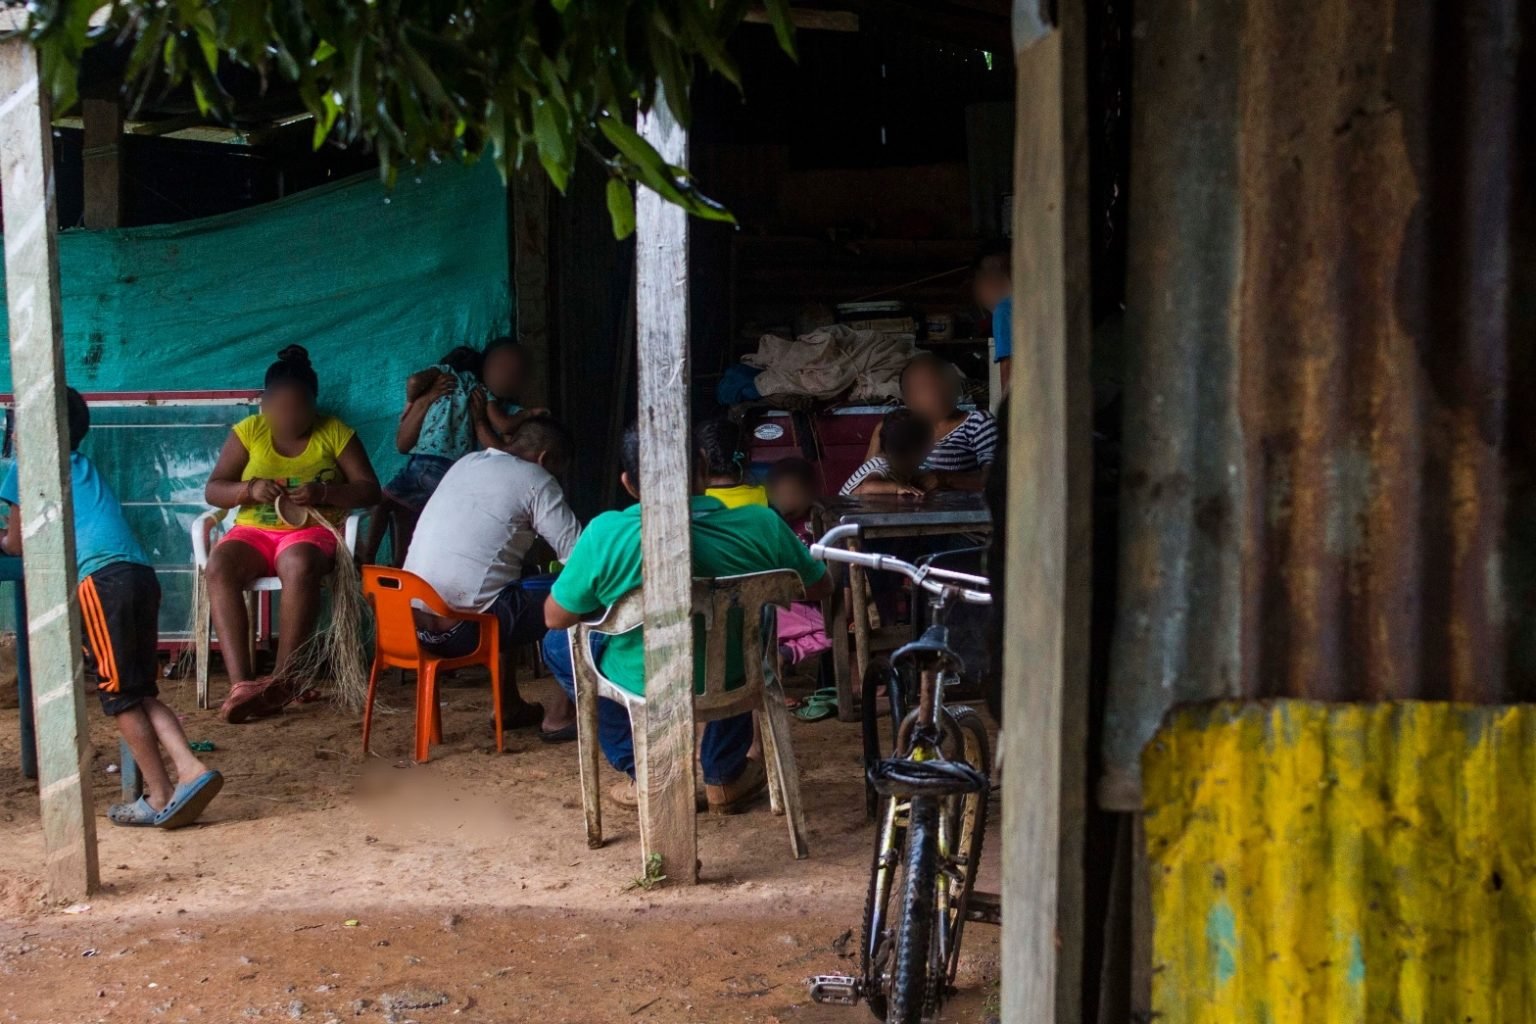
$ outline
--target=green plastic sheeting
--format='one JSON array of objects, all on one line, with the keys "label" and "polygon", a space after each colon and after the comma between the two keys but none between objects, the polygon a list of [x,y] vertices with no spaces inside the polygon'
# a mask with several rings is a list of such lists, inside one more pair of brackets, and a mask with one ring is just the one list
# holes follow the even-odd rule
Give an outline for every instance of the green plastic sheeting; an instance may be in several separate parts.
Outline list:
[{"label": "green plastic sheeting", "polygon": [[[363,438],[384,482],[404,462],[392,443],[407,376],[457,344],[476,345],[507,330],[510,317],[505,190],[493,167],[442,166],[403,176],[391,193],[369,174],[230,215],[162,227],[64,232],[59,239],[66,363],[70,383],[83,392],[256,389],[278,349],[295,342],[307,346],[321,378],[321,405],[347,420]],[[92,430],[83,447],[113,487],[154,563],[165,594],[161,617],[162,640],[184,639],[191,617],[191,522],[203,508],[202,488],[230,425],[250,409],[233,403],[185,407],[96,405]],[[0,348],[0,382],[10,391],[9,343]],[[14,629],[8,600],[0,603],[0,630]]]},{"label": "green plastic sheeting", "polygon": [[[321,379],[321,404],[360,432],[384,480],[404,461],[394,450],[393,434],[407,375],[458,344],[479,344],[508,330],[510,317],[505,187],[489,164],[469,168],[447,164],[403,174],[391,193],[370,173],[236,213],[168,226],[61,233],[59,244],[66,364],[70,384],[85,392],[260,388],[264,370],[281,347],[296,343],[308,347]],[[9,391],[9,345],[0,352],[0,377]]]}]

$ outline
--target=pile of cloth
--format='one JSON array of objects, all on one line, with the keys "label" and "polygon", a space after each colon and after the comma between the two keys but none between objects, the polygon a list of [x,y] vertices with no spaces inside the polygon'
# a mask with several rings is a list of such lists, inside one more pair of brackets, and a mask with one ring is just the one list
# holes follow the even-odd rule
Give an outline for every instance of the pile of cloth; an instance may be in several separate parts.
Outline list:
[{"label": "pile of cloth", "polygon": [[758,371],[750,386],[763,398],[782,396],[806,397],[822,401],[842,398],[851,402],[883,403],[899,399],[901,370],[917,351],[910,337],[851,328],[837,323],[791,339],[769,334],[760,338],[756,353],[743,357],[744,366]]}]

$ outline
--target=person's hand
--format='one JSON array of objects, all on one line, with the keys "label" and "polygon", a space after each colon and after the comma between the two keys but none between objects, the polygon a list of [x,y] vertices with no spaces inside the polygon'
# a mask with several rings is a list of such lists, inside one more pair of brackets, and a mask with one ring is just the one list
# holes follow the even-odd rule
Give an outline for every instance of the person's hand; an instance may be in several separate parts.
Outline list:
[{"label": "person's hand", "polygon": [[456,378],[452,374],[442,373],[428,390],[425,396],[430,402],[434,402],[453,393],[458,383]]},{"label": "person's hand", "polygon": [[920,499],[926,497],[926,492],[919,487],[908,484],[899,484],[896,491],[897,497]]},{"label": "person's hand", "polygon": [[472,416],[476,421],[482,421],[486,418],[487,400],[487,393],[484,387],[477,387],[469,395],[469,405]]},{"label": "person's hand", "polygon": [[248,492],[251,501],[257,504],[271,504],[278,498],[286,494],[287,490],[284,486],[275,480],[257,478],[249,482]]},{"label": "person's hand", "polygon": [[287,492],[287,498],[294,504],[302,507],[323,505],[327,502],[328,494],[328,485],[321,482],[310,482]]}]

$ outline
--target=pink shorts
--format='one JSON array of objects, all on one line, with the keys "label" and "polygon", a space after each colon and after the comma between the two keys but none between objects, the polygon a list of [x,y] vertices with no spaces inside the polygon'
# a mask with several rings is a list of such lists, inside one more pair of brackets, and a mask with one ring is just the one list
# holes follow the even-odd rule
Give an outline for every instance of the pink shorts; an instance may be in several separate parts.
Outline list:
[{"label": "pink shorts", "polygon": [[297,544],[312,544],[329,559],[336,555],[337,543],[335,535],[324,526],[311,526],[298,529],[278,530],[241,525],[232,528],[219,543],[238,542],[252,548],[263,557],[267,575],[277,575],[276,560],[283,552]]}]

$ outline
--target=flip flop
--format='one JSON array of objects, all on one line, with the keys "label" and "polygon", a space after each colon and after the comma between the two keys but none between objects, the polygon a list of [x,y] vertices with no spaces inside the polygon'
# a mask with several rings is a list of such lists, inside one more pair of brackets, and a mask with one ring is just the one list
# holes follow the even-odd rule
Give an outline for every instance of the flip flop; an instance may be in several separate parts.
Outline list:
[{"label": "flip flop", "polygon": [[804,722],[815,722],[834,717],[838,711],[837,689],[833,688],[823,688],[815,691],[806,699],[802,706],[794,709],[792,715]]},{"label": "flip flop", "polygon": [[540,730],[540,738],[544,743],[555,744],[573,741],[578,738],[578,726],[574,723],[561,729],[549,731]]},{"label": "flip flop", "polygon": [[113,824],[128,827],[147,827],[156,825],[159,812],[152,807],[146,798],[141,796],[138,800],[131,803],[122,803],[111,805],[107,812],[107,817]]},{"label": "flip flop", "polygon": [[[544,715],[543,704],[536,702],[525,702],[513,709],[503,708],[503,725],[505,732],[518,729],[541,728]],[[494,732],[495,724],[494,717],[488,720],[490,729]]]},{"label": "flip flop", "polygon": [[221,789],[223,784],[223,777],[217,770],[210,770],[192,780],[179,784],[175,789],[171,799],[152,824],[164,829],[175,829],[193,824]]}]

